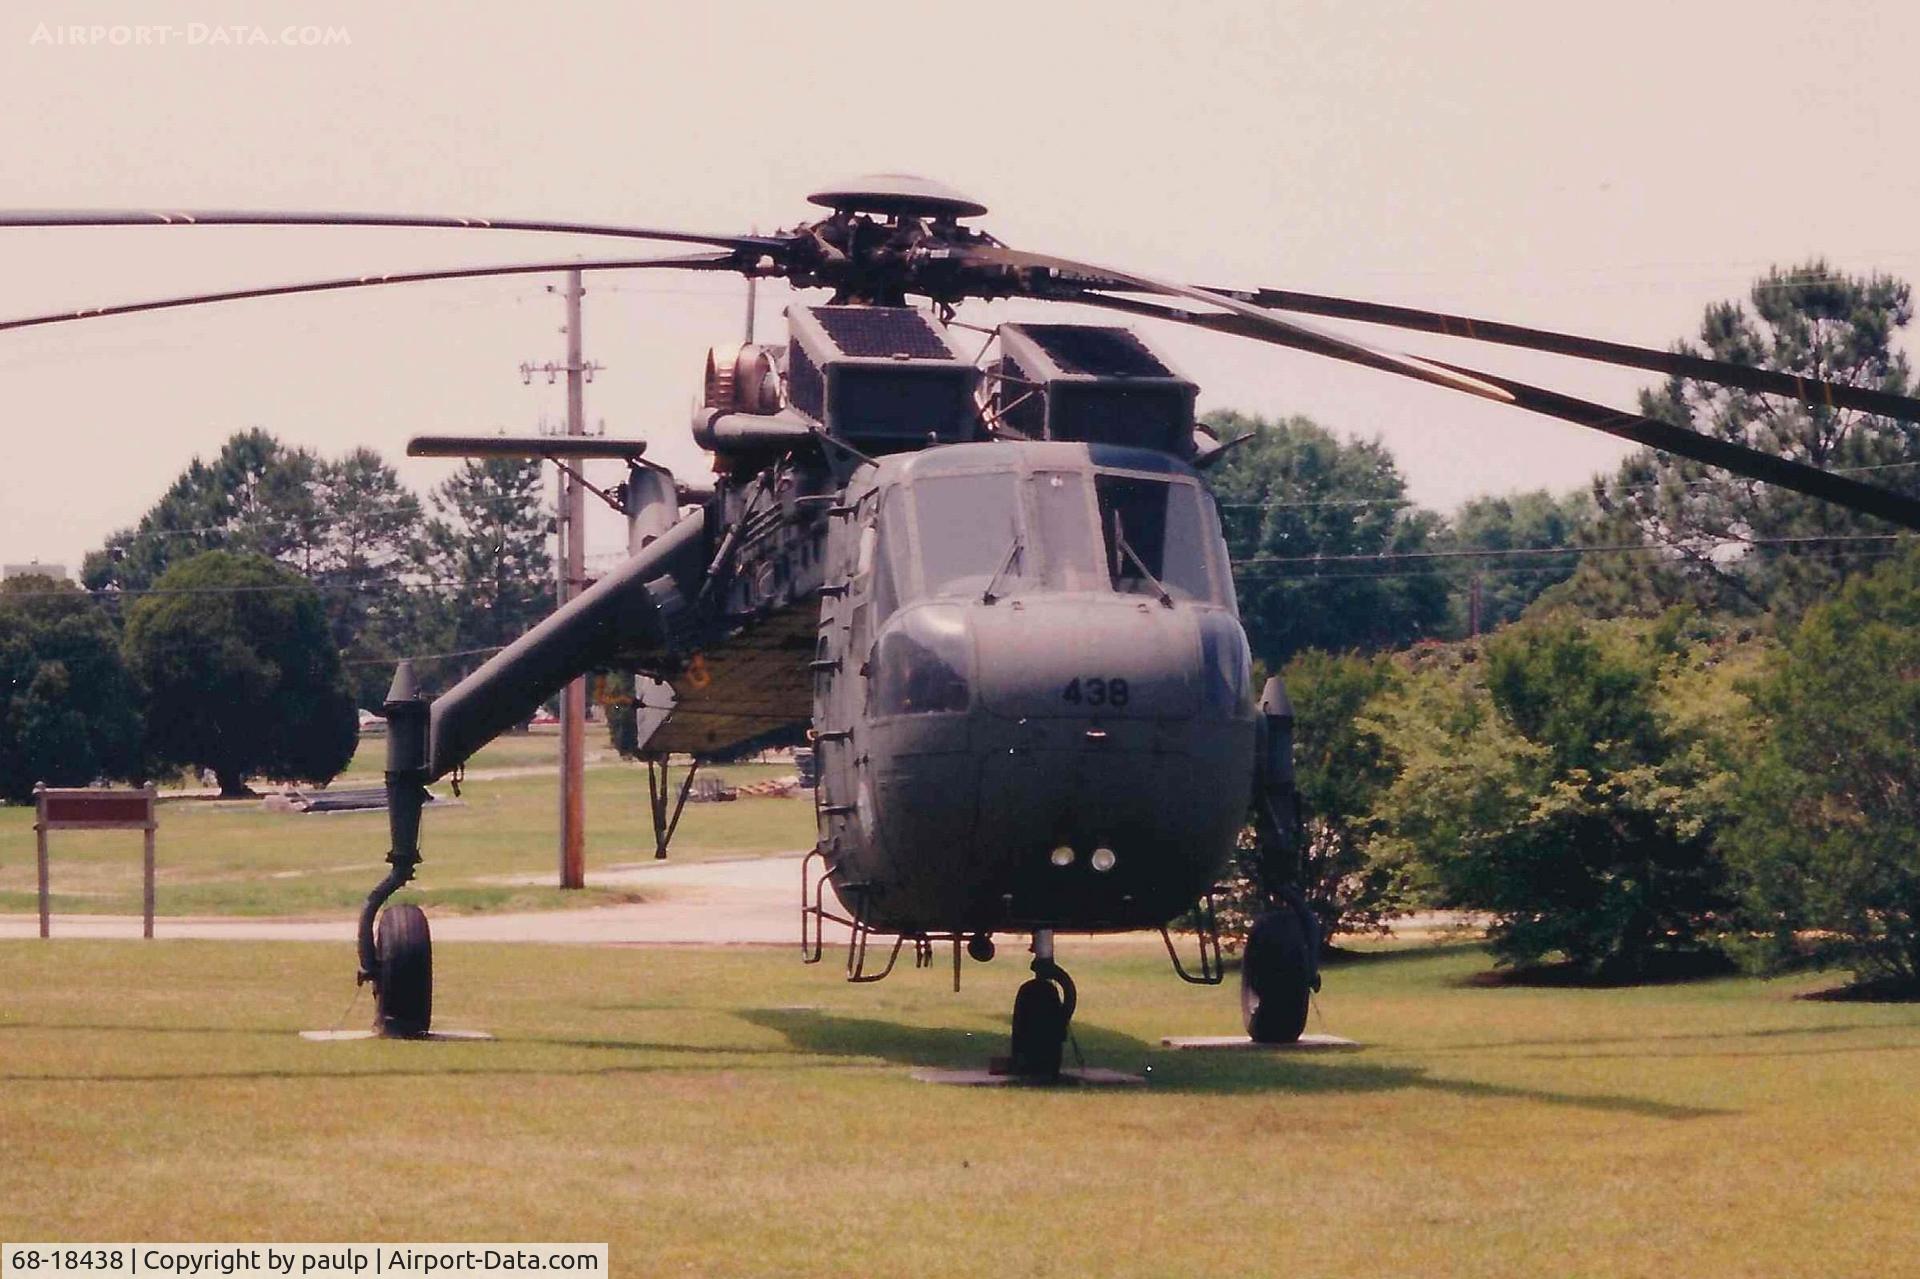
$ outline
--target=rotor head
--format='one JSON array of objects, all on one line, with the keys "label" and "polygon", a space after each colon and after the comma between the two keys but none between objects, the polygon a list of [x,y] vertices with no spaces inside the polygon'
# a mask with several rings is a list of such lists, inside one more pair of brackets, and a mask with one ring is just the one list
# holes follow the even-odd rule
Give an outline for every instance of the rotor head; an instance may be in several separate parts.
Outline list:
[{"label": "rotor head", "polygon": [[955,219],[986,214],[987,207],[940,182],[909,174],[876,174],[857,177],[809,194],[809,202],[838,213],[855,212],[914,218]]}]

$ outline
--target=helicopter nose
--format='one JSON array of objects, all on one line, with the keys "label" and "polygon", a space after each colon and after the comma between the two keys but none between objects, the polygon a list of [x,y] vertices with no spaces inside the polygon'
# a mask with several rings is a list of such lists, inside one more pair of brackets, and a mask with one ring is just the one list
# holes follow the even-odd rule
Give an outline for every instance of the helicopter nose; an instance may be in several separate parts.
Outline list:
[{"label": "helicopter nose", "polygon": [[976,645],[980,705],[992,716],[1013,720],[1164,721],[1190,719],[1199,708],[1193,618],[1185,611],[1164,608],[1155,601],[1121,599],[1060,601],[1018,598],[973,609],[970,617]]},{"label": "helicopter nose", "polygon": [[888,901],[873,908],[898,922],[965,917],[968,927],[1032,926],[1103,929],[1158,924],[1192,903],[1221,872],[1247,809],[1255,725],[1244,634],[1226,610],[1164,606],[1154,599],[1034,595],[962,604],[942,601],[903,608],[884,625],[873,657],[866,753],[872,786],[858,798],[866,829],[892,848],[915,850],[864,872],[887,883]]}]

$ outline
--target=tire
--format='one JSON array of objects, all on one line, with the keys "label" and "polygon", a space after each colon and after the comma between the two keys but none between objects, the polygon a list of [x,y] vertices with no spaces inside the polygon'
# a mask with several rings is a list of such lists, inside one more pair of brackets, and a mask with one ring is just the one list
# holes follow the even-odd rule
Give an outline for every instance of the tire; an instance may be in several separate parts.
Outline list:
[{"label": "tire", "polygon": [[375,1029],[385,1037],[418,1038],[429,1034],[432,1012],[432,957],[430,933],[426,917],[418,906],[406,904],[384,908],[378,919],[375,942],[377,962],[375,985],[376,1016]]},{"label": "tire", "polygon": [[1060,1073],[1068,1017],[1059,991],[1051,981],[1035,978],[1024,983],[1017,992],[1013,1012],[1011,1055],[1011,1072],[1025,1078],[1057,1079]]},{"label": "tire", "polygon": [[1240,991],[1243,1022],[1248,1037],[1258,1044],[1296,1043],[1304,1031],[1317,975],[1317,928],[1302,919],[1302,907],[1287,906],[1259,918],[1250,931],[1242,961]]}]

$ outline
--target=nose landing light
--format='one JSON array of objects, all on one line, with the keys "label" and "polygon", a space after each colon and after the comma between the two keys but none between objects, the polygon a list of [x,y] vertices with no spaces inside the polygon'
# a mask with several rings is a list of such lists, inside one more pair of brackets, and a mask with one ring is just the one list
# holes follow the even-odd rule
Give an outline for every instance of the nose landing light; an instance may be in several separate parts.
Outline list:
[{"label": "nose landing light", "polygon": [[1117,857],[1114,851],[1110,848],[1102,846],[1095,849],[1090,858],[1090,864],[1095,871],[1104,873],[1110,871],[1116,863]]},{"label": "nose landing light", "polygon": [[1053,849],[1048,858],[1052,865],[1059,868],[1065,868],[1072,865],[1076,856],[1075,850],[1070,846],[1064,844]]}]

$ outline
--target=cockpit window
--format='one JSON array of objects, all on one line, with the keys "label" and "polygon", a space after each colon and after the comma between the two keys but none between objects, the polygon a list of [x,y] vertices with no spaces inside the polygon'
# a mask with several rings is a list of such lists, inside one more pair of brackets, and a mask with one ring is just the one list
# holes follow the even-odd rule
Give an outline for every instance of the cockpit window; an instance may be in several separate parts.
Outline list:
[{"label": "cockpit window", "polygon": [[1018,476],[1011,472],[931,476],[912,482],[922,596],[986,592],[990,586],[996,596],[1009,594],[1029,583],[1036,557],[1026,543],[1020,512]]},{"label": "cockpit window", "polygon": [[1124,593],[1158,594],[1161,586],[1175,600],[1218,602],[1210,566],[1213,535],[1196,486],[1143,477],[1100,472],[1094,479],[1108,574],[1113,589]]},{"label": "cockpit window", "polygon": [[[916,477],[903,488],[911,496],[919,588],[909,592],[906,561],[894,560],[894,581],[880,584],[882,564],[875,564],[876,591],[901,600],[958,595],[1001,598],[1043,585],[1057,591],[1116,591],[1157,596],[1163,588],[1172,600],[1226,603],[1224,566],[1219,565],[1218,534],[1200,487],[1190,482],[1114,472],[1087,473],[1062,469],[1021,474],[1011,471]],[[900,488],[889,493],[880,513],[882,551],[903,552]]]},{"label": "cockpit window", "polygon": [[1087,476],[1073,471],[1043,471],[1034,473],[1029,480],[1032,506],[1040,542],[1041,575],[1050,588],[1067,591],[1103,590],[1109,582],[1101,564],[1100,540],[1096,531],[1089,526]]},{"label": "cockpit window", "polygon": [[896,608],[905,578],[906,522],[902,489],[896,486],[887,490],[881,502],[877,525],[878,552],[872,558],[871,598],[876,626],[884,622]]}]

